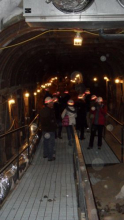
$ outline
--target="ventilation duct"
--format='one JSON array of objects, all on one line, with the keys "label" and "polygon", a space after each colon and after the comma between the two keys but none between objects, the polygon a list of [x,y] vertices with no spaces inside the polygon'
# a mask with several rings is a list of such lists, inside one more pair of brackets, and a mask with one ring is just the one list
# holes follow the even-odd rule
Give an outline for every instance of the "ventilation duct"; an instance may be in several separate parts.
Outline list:
[{"label": "ventilation duct", "polygon": [[118,2],[124,9],[124,0],[118,0]]},{"label": "ventilation duct", "polygon": [[40,26],[45,29],[60,28],[69,28],[98,29],[105,28],[103,29],[116,28],[124,28],[124,8],[119,5],[118,0],[34,0],[23,0],[23,16],[25,17],[25,21],[31,26],[35,26],[36,27]]},{"label": "ventilation duct", "polygon": [[59,10],[63,12],[64,13],[80,12],[84,10],[90,6],[93,2],[95,0],[52,0],[53,5]]}]

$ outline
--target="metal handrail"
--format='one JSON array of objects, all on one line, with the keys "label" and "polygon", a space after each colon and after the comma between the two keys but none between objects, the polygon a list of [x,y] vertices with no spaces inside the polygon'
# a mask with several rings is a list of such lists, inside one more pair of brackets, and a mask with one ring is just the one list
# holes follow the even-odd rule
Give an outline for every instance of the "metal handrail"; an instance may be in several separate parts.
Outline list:
[{"label": "metal handrail", "polygon": [[75,150],[76,155],[75,156],[76,163],[78,163],[77,169],[78,173],[78,178],[80,175],[81,179],[79,184],[78,184],[83,190],[83,198],[81,197],[82,200],[84,200],[79,206],[82,204],[84,204],[85,207],[81,207],[82,210],[81,213],[80,219],[83,220],[85,214],[85,219],[88,220],[99,220],[99,218],[95,202],[91,185],[88,174],[86,168],[83,156],[81,149],[81,148],[77,134],[75,128],[74,129],[75,139],[76,143]]},{"label": "metal handrail", "polygon": [[29,128],[33,123],[39,116],[39,114],[37,114],[35,118],[33,120],[28,126]]},{"label": "metal handrail", "polygon": [[1,135],[0,134],[0,139],[6,136],[8,136],[8,135],[16,132],[23,129],[24,128],[28,127],[28,125],[24,125],[26,126],[23,126],[8,132]]},{"label": "metal handrail", "polygon": [[106,114],[113,119],[115,121],[122,126],[124,126],[124,123],[122,123],[112,116],[108,113]]},{"label": "metal handrail", "polygon": [[121,141],[117,138],[119,137],[115,137],[117,136],[110,131],[109,132],[116,140],[121,146],[121,162],[123,162],[124,147],[124,133],[123,135],[124,131],[124,123],[122,123],[116,119],[108,113],[107,114],[108,116],[121,126]]},{"label": "metal handrail", "polygon": [[[26,149],[30,149],[29,148],[29,136],[28,134],[28,139],[27,143],[28,143],[27,147],[26,147],[22,150],[17,152],[19,153],[15,155],[1,170],[0,168],[0,174],[6,170],[8,166],[9,167],[13,162],[14,161],[19,158],[19,157]],[[18,131],[20,131],[25,128],[28,128],[26,129],[30,128],[30,127],[35,120],[39,117],[39,114],[37,114],[35,118],[33,120],[29,125],[22,126],[18,128],[8,132],[4,134],[0,135],[0,139],[5,137],[9,135]],[[28,150],[28,154],[29,154],[29,150]]]}]

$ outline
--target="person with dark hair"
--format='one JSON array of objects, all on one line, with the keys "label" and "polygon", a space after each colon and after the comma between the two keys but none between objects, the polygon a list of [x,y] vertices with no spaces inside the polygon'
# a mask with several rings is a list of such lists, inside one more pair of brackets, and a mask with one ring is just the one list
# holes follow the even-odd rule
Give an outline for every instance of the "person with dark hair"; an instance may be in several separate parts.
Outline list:
[{"label": "person with dark hair", "polygon": [[77,115],[76,112],[75,108],[74,107],[74,101],[70,99],[69,101],[68,99],[67,106],[62,113],[62,116],[61,114],[62,120],[65,116],[66,115],[67,115],[69,119],[69,123],[67,127],[66,125],[67,134],[69,143],[68,141],[68,143],[71,147],[72,146],[72,142],[74,139],[73,125],[77,124],[76,123],[76,119],[75,119]]},{"label": "person with dark hair", "polygon": [[53,105],[53,99],[50,97],[46,97],[45,100],[45,107],[41,109],[40,116],[40,123],[42,132],[43,140],[43,156],[44,158],[48,158],[48,161],[52,161],[55,160],[55,151],[54,153],[55,145],[55,133],[57,126],[55,116]]}]

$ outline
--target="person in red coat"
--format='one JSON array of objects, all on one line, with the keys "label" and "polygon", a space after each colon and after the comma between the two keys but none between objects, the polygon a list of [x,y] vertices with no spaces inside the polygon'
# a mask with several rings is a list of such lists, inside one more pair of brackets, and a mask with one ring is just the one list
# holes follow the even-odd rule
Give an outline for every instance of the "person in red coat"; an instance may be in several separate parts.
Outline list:
[{"label": "person in red coat", "polygon": [[96,102],[94,106],[92,106],[91,111],[92,121],[91,132],[89,144],[88,149],[89,149],[93,148],[94,138],[97,130],[98,132],[98,149],[101,149],[102,143],[102,134],[106,119],[107,109],[103,102],[103,101],[102,97],[98,97],[96,100]]}]

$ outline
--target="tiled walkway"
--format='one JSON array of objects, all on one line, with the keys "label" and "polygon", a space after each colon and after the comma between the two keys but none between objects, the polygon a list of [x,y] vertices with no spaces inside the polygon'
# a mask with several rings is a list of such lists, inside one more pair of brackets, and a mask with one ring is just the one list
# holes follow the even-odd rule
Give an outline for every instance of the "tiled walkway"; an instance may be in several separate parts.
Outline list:
[{"label": "tiled walkway", "polygon": [[[66,133],[63,133],[63,140],[57,139],[56,142],[56,161],[49,162],[43,158],[42,147],[42,139],[41,141],[32,163],[17,185],[14,191],[10,195],[4,205],[0,211],[0,220],[78,220],[77,200],[75,187],[73,165],[73,147],[69,146],[68,145],[67,137]],[[89,150],[87,148],[89,140],[89,135],[90,134],[86,133],[86,139],[80,142],[84,158],[86,164],[91,164],[92,166],[100,164],[105,165],[103,164],[120,163],[103,139],[103,145],[101,150],[97,150],[97,139],[95,137],[94,148]]]},{"label": "tiled walkway", "polygon": [[37,151],[33,161],[31,165],[21,179],[15,189],[8,198],[4,205],[0,211],[0,220],[78,220],[77,202],[75,186],[73,168],[73,151],[72,147],[68,146],[68,143],[66,138],[66,134],[63,134],[63,138],[61,141],[60,139],[56,141],[56,150],[57,154],[56,156],[56,160],[48,163],[47,159],[42,158],[42,142],[41,140],[40,145]]},{"label": "tiled walkway", "polygon": [[81,141],[80,142],[80,143],[82,150],[84,158],[86,165],[90,165],[94,166],[96,164],[106,165],[109,164],[115,164],[120,163],[120,162],[113,152],[107,144],[103,138],[102,143],[103,141],[101,149],[98,149],[97,142],[98,137],[96,136],[94,139],[94,147],[91,149],[87,149],[87,148],[89,145],[90,133],[85,133],[85,137],[87,138]]}]

